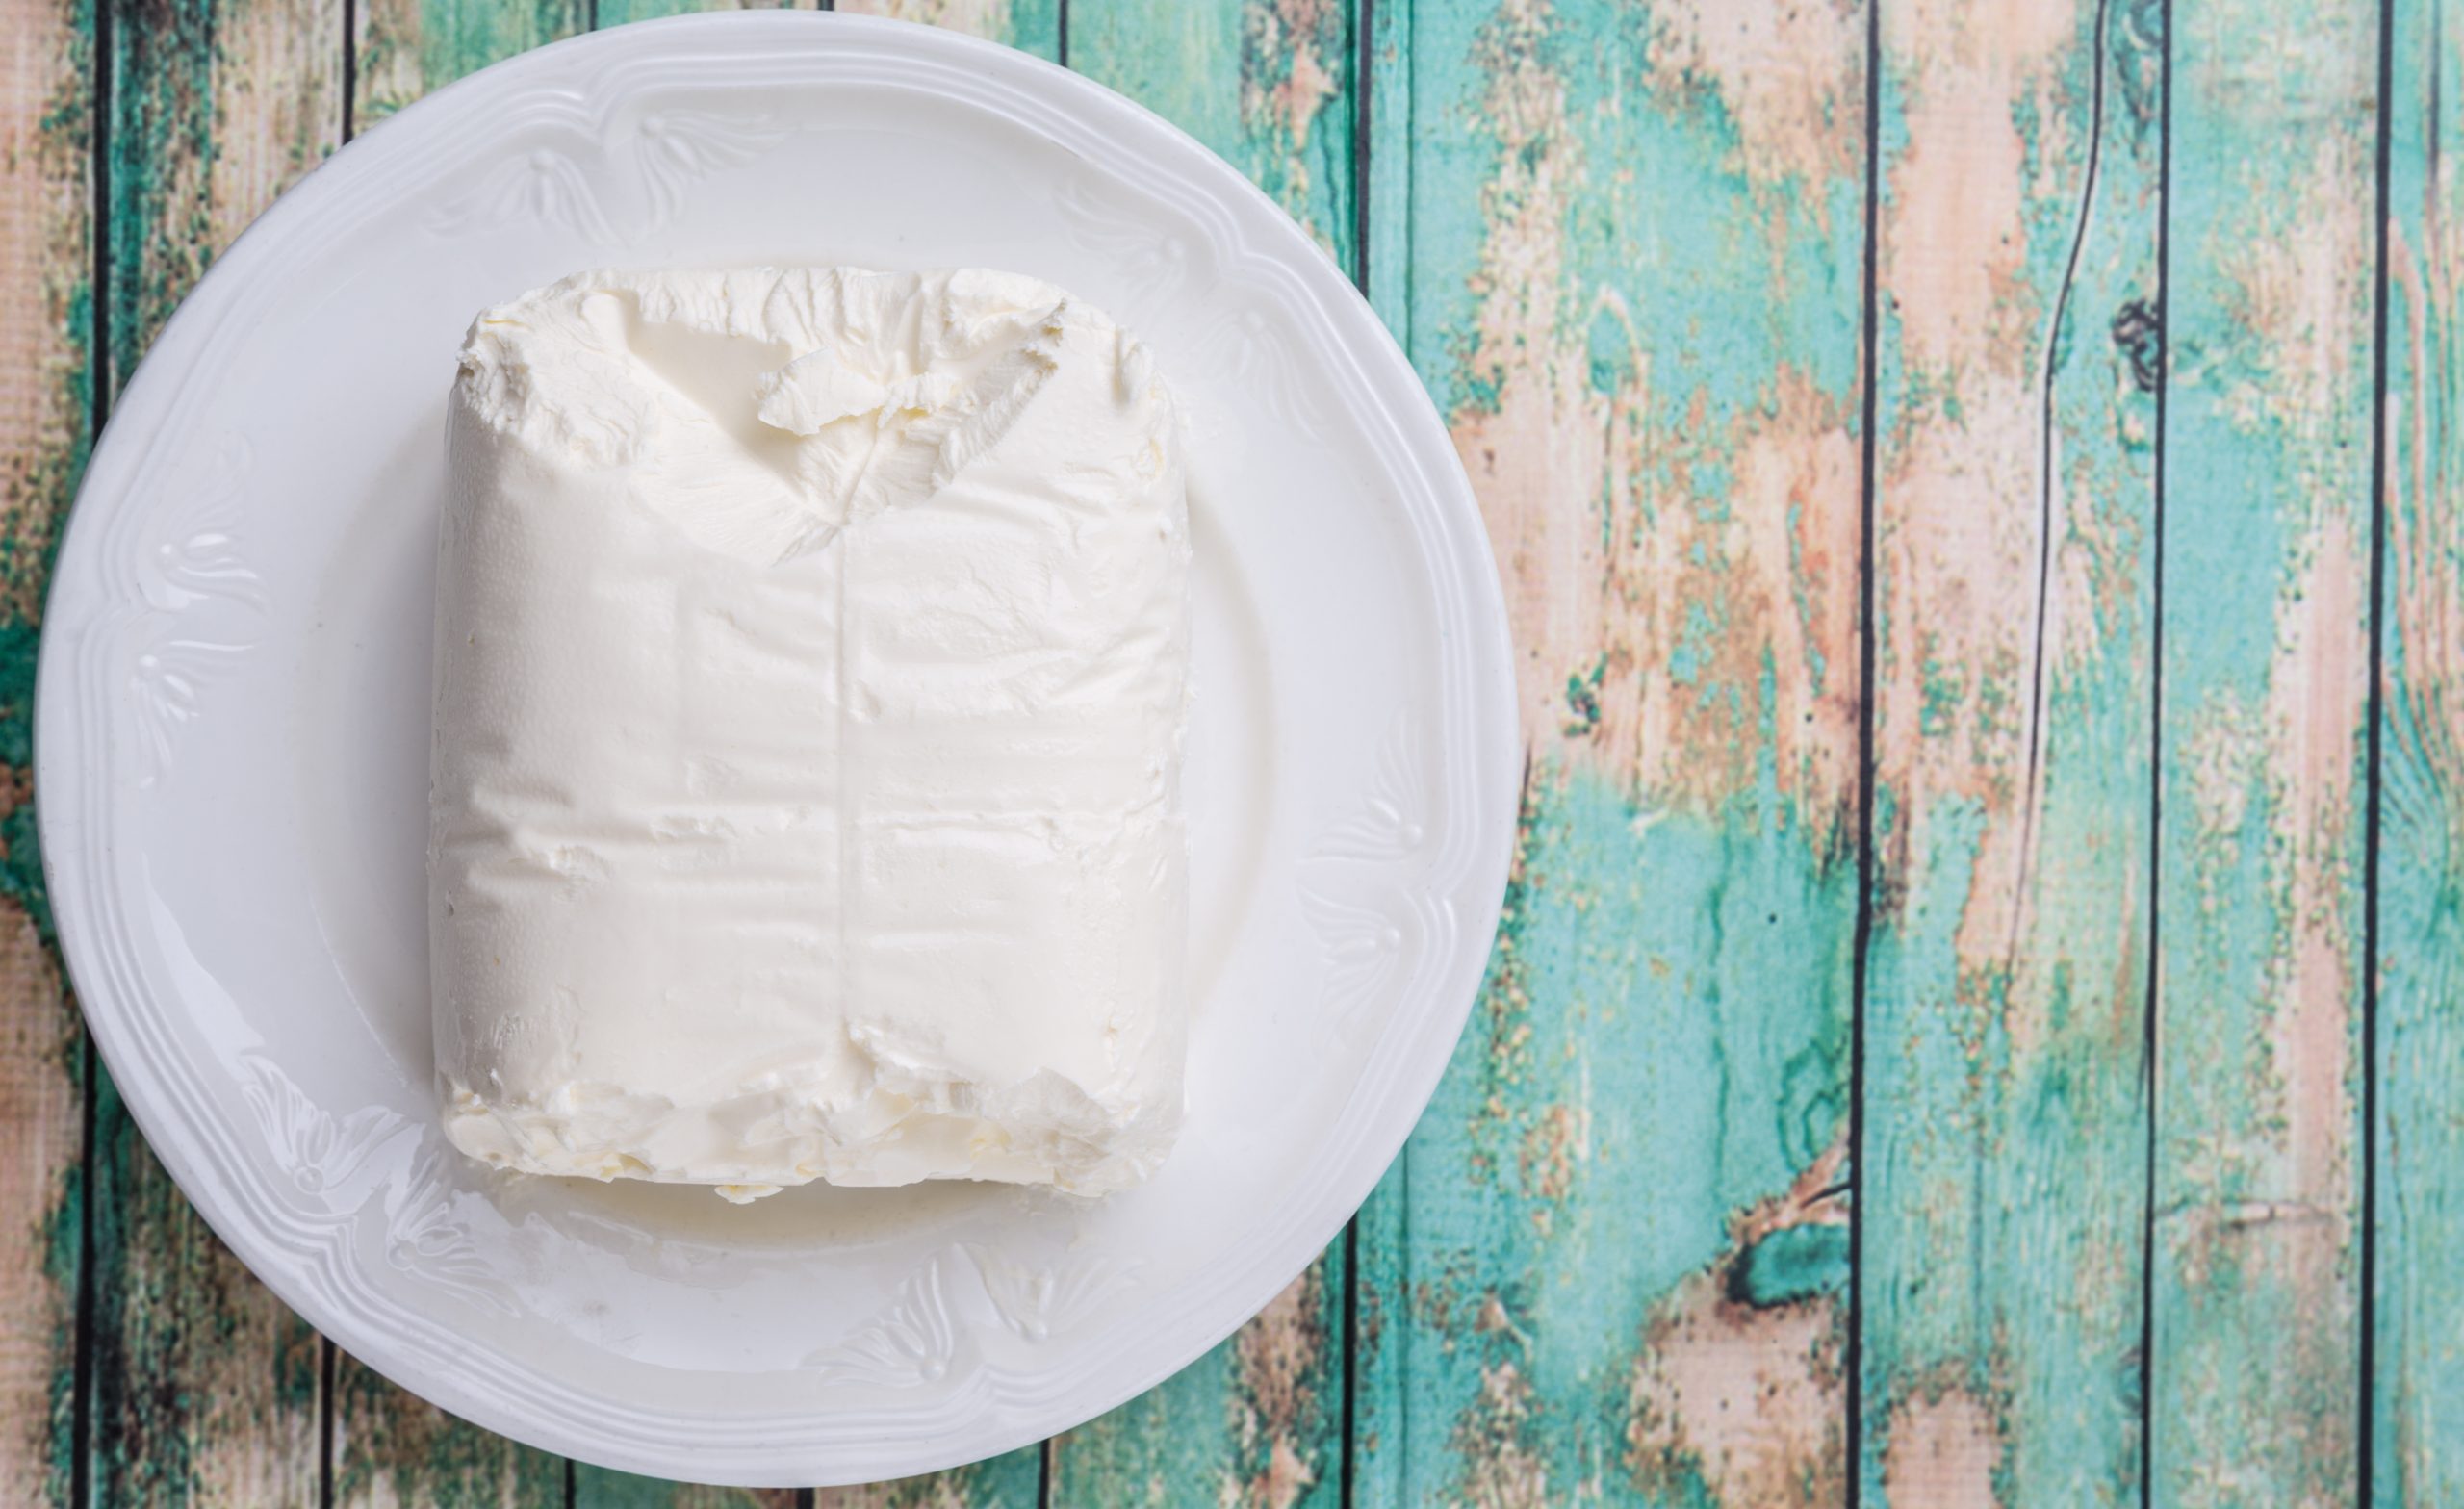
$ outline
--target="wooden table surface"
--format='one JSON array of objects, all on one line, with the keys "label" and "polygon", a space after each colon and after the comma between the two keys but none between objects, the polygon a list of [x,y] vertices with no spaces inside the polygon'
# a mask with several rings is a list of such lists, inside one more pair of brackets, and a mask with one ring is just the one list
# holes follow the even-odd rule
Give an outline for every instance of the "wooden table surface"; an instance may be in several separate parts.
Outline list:
[{"label": "wooden table surface", "polygon": [[2464,1505],[2464,16],[2421,0],[912,0],[888,9],[1056,57],[1168,115],[1256,177],[1359,279],[1427,380],[1481,496],[1517,631],[1527,775],[1517,867],[1491,974],[1450,1073],[1409,1148],[1349,1231],[1258,1320],[1154,1394],[1034,1450],[892,1488],[760,1495],[668,1486],[564,1463],[459,1423],[380,1381],[287,1313],[220,1248],[156,1165],[82,1037],[53,943],[28,802],[32,678],[47,564],[91,439],[152,333],[220,246],[336,144],[443,81],[559,35],[665,13],[662,0],[8,0],[0,121],[0,1503],[13,1504],[1065,1505]]}]

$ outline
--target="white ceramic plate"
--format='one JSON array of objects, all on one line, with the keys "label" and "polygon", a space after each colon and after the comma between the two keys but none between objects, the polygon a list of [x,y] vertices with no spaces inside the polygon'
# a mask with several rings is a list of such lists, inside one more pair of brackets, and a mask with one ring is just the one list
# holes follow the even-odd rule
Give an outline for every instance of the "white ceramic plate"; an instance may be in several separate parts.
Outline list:
[{"label": "white ceramic plate", "polygon": [[[47,612],[38,708],[38,820],[61,934],[93,1034],[140,1126],[208,1221],[277,1292],[353,1355],[447,1409],[538,1446],[630,1471],[726,1483],[839,1483],[912,1473],[1012,1448],[1080,1421],[1164,1379],[1251,1316],[1334,1236],[1396,1153],[1439,1078],[1476,987],[1506,870],[1519,767],[1504,621],[1479,520],[1449,441],[1407,364],[1338,269],[1232,168],[1147,113],[1055,67],[989,45],[893,23],[780,13],[693,17],[596,35],[532,53],[443,90],[346,148],[250,228],[173,318],[116,410],[76,505]],[[989,1185],[793,1191],[741,1210],[699,1189],[526,1179],[479,1170],[447,1148],[435,1125],[423,924],[429,611],[445,393],[463,328],[478,308],[586,266],[766,262],[1006,267],[1058,281],[1142,332],[1194,412],[1199,699],[1186,781],[1194,840],[1196,1009],[1186,1137],[1153,1184],[1097,1204]]]}]

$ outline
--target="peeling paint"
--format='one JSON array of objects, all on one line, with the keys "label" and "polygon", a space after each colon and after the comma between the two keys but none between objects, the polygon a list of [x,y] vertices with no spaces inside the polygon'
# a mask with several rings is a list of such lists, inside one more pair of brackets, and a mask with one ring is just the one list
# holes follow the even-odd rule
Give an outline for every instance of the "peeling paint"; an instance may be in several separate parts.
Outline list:
[{"label": "peeling paint", "polygon": [[2317,0],[2298,7],[2225,2],[2185,11],[2175,105],[2166,561],[2165,758],[2155,1270],[2150,1276],[2150,1502],[2169,1505],[2342,1499],[2357,1471],[2359,1087],[2367,613],[2372,222],[2369,159],[2375,121],[2375,7],[2365,0]]},{"label": "peeling paint", "polygon": [[2002,1503],[2000,1462],[2003,1446],[1995,1427],[1995,1411],[1964,1391],[1953,1389],[1910,1398],[1899,1405],[1885,1430],[1886,1445],[1882,1466],[1882,1485],[1889,1502],[1912,1505],[1987,1506]]},{"label": "peeling paint", "polygon": [[1921,1],[1883,12],[1876,532],[1875,905],[1866,1015],[1866,1134],[1859,1172],[1864,1294],[1862,1489],[1873,1503],[2120,1504],[2137,1498],[2140,1248],[2144,1211],[2146,975],[2149,954],[2155,548],[2154,400],[2112,329],[2120,313],[2157,298],[2159,149],[2134,103],[2149,48],[2142,14],[2101,0]]},{"label": "peeling paint", "polygon": [[2394,7],[2388,208],[2385,566],[2379,601],[2385,655],[2379,731],[2381,757],[2378,969],[2380,1114],[2376,1422],[2377,1509],[2401,1509],[2464,1500],[2464,1291],[2454,1280],[2464,1257],[2464,1196],[2454,1173],[2464,1163],[2464,1136],[2453,1111],[2464,1099],[2464,423],[2456,373],[2464,365],[2464,218],[2459,212],[2453,100],[2464,96],[2464,30],[2420,0]]}]

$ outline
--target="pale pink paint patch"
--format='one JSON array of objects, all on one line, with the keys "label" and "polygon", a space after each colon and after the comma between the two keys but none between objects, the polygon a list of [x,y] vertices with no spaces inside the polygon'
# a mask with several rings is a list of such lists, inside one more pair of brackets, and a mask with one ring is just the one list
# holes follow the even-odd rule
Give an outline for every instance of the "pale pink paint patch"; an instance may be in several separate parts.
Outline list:
[{"label": "pale pink paint patch", "polygon": [[1847,1162],[1844,1142],[1830,1149],[1794,1181],[1789,1190],[1744,1213],[1733,1223],[1732,1247],[1708,1268],[1691,1275],[1657,1308],[1632,1369],[1626,1434],[1628,1469],[1645,1494],[1676,1496],[1689,1475],[1701,1477],[1717,1502],[1769,1509],[1826,1509],[1844,1500],[1848,1468],[1841,1411],[1840,1312],[1829,1296],[1758,1307],[1731,1298],[1728,1271],[1751,1247],[1780,1230],[1806,1225],[1845,1225],[1846,1204],[1832,1193]]},{"label": "pale pink paint patch", "polygon": [[[1765,747],[1765,695],[1781,790],[1817,811],[1844,815],[1853,786],[1857,680],[1858,449],[1850,435],[1854,402],[1825,394],[1798,369],[1783,365],[1744,416],[1713,423],[1697,394],[1681,414],[1668,415],[1624,289],[1586,287],[1567,266],[1564,227],[1591,182],[1562,80],[1545,64],[1546,8],[1514,2],[1483,33],[1475,58],[1488,79],[1483,110],[1503,149],[1480,198],[1485,226],[1467,369],[1496,396],[1453,415],[1454,441],[1478,492],[1507,589],[1527,736],[1533,746],[1604,772],[1658,808],[1708,810],[1757,779]],[[1626,375],[1606,393],[1595,387],[1589,335],[1602,327],[1627,332]]]},{"label": "pale pink paint patch", "polygon": [[1227,1509],[1291,1509],[1319,1478],[1300,1451],[1307,1419],[1330,1404],[1319,1398],[1318,1378],[1328,1358],[1331,1340],[1322,1319],[1325,1295],[1322,1266],[1313,1264],[1234,1337],[1234,1353],[1240,1434],[1245,1443],[1267,1442],[1267,1460],[1257,1474],[1226,1485],[1217,1500]]},{"label": "pale pink paint patch", "polygon": [[2003,1449],[1989,1408],[1965,1391],[1953,1388],[1901,1401],[1888,1420],[1883,1455],[1884,1491],[1888,1503],[1933,1509],[1994,1509],[1993,1476]]}]

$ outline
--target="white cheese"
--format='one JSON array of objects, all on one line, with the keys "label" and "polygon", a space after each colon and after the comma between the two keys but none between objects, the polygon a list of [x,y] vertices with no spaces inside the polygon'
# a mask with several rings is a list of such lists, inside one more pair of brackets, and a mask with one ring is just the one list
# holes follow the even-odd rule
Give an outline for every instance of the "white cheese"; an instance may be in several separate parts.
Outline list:
[{"label": "white cheese", "polygon": [[1181,1116],[1187,846],[1176,787],[1187,707],[1190,553],[1178,415],[1142,347],[1101,314],[1040,280],[981,270],[910,274],[798,269],[582,273],[481,315],[466,342],[449,409],[450,493],[441,534],[429,872],[435,1037],[447,1132],[471,1156],[528,1172],[709,1184],[739,1199],[808,1180],[870,1186],[965,1176],[1102,1193],[1145,1177],[1167,1154]]}]

